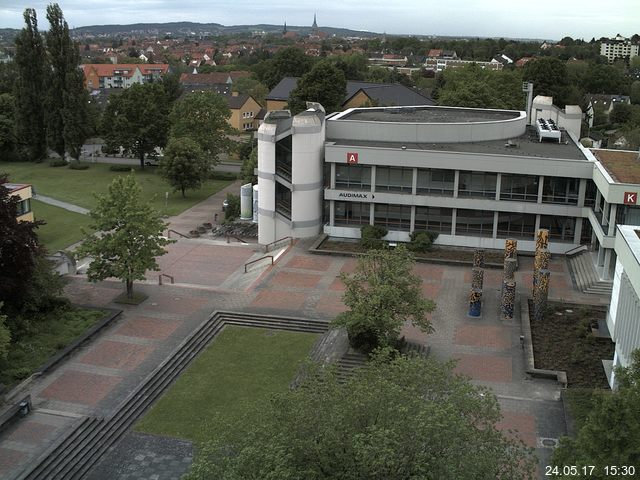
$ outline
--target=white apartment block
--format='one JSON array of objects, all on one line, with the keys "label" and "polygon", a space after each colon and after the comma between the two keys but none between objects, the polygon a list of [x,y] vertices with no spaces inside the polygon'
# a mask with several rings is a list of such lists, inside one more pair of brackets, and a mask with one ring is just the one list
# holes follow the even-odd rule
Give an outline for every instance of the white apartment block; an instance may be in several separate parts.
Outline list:
[{"label": "white apartment block", "polygon": [[630,39],[618,35],[613,39],[607,39],[601,43],[600,51],[600,55],[607,57],[609,63],[613,63],[618,58],[624,59],[628,62],[632,58],[639,55],[639,45],[630,41]]}]

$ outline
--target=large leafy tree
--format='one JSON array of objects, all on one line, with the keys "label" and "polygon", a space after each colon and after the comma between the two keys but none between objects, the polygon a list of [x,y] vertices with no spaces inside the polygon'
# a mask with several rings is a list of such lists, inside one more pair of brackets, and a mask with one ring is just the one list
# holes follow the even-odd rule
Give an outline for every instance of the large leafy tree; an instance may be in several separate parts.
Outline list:
[{"label": "large leafy tree", "polygon": [[314,61],[310,57],[306,56],[303,50],[293,46],[280,49],[273,58],[265,61],[253,68],[257,78],[270,89],[274,87],[285,77],[299,77],[309,71]]},{"label": "large leafy tree", "polygon": [[612,478],[605,475],[604,467],[612,465],[623,466],[635,466],[637,476],[640,465],[640,409],[640,349],[633,352],[631,367],[618,369],[616,373],[619,386],[618,390],[609,394],[595,395],[593,405],[588,416],[581,426],[575,438],[563,437],[553,456],[553,465],[595,466],[590,478],[599,479]]},{"label": "large leafy tree", "polygon": [[171,122],[170,137],[175,138],[188,137],[194,141],[213,164],[217,163],[219,154],[229,152],[233,146],[233,142],[226,136],[231,133],[232,129],[227,120],[231,115],[229,108],[222,96],[212,92],[197,92],[189,95],[174,105],[170,117]]},{"label": "large leafy tree", "polygon": [[346,286],[343,301],[348,309],[334,320],[334,325],[346,327],[352,345],[363,350],[371,350],[377,347],[394,346],[405,321],[409,321],[423,331],[429,333],[434,330],[427,314],[435,309],[435,303],[423,297],[421,286],[423,280],[413,272],[414,260],[412,255],[403,245],[393,250],[385,249],[368,251],[366,255],[359,257],[355,272],[351,275],[341,274],[341,278]]},{"label": "large leafy tree", "polygon": [[58,4],[47,5],[47,17],[50,27],[45,35],[49,66],[46,77],[48,91],[46,97],[47,140],[50,147],[63,158],[66,152],[77,160],[88,131],[88,96],[83,86],[83,74],[79,68],[80,56],[78,47],[70,37],[68,25]]},{"label": "large leafy tree", "polygon": [[566,63],[558,58],[552,57],[544,57],[528,62],[523,69],[523,80],[532,82],[534,85],[534,95],[552,96],[554,100],[554,104],[563,107],[568,103],[567,98],[569,84]]},{"label": "large leafy tree", "polygon": [[394,360],[380,354],[345,383],[340,383],[331,369],[309,366],[299,387],[276,396],[266,404],[258,403],[246,418],[226,428],[225,432],[211,431],[210,443],[204,446],[188,478],[194,480],[214,478],[222,480],[258,479],[271,480],[331,479],[351,480],[465,479],[533,479],[535,462],[530,450],[519,441],[507,438],[495,427],[500,415],[497,399],[487,388],[472,386],[467,379],[453,373],[453,363],[442,364],[426,358],[397,356]]},{"label": "large leafy tree", "polygon": [[209,158],[195,141],[188,137],[171,137],[164,152],[164,156],[160,164],[160,170],[161,174],[176,191],[181,191],[183,197],[185,197],[185,190],[190,189],[198,189],[209,177],[211,170],[212,164]]},{"label": "large leafy tree", "polygon": [[17,77],[14,86],[14,94],[16,102],[15,126],[16,138],[28,160],[42,160],[47,155],[47,148],[45,122],[45,109],[43,101],[45,97],[45,87],[46,57],[42,37],[38,29],[37,18],[35,9],[27,8],[24,13],[25,26],[15,40],[16,50],[15,60]]},{"label": "large leafy tree", "polygon": [[91,228],[100,233],[87,235],[81,247],[77,252],[77,256],[87,256],[92,258],[87,274],[89,281],[97,281],[112,277],[120,279],[125,283],[127,296],[133,298],[133,281],[145,279],[145,271],[159,269],[155,258],[166,253],[164,246],[171,242],[162,236],[165,225],[158,212],[142,200],[140,187],[137,183],[133,174],[118,177],[110,184],[108,193],[98,197],[98,204],[90,213],[92,220]]},{"label": "large leafy tree", "polygon": [[111,145],[120,146],[136,155],[140,161],[141,168],[144,169],[145,155],[154,152],[157,147],[165,147],[169,125],[169,106],[165,90],[159,82],[145,85],[135,84],[121,93],[112,97],[104,112],[102,122],[102,129],[106,142]]},{"label": "large leafy tree", "polygon": [[13,153],[16,146],[16,141],[14,125],[15,125],[15,101],[13,96],[8,93],[0,93],[0,154],[6,159]]},{"label": "large leafy tree", "polygon": [[299,80],[295,89],[291,92],[288,103],[288,107],[295,113],[305,110],[307,101],[317,102],[323,105],[327,113],[329,113],[341,110],[343,101],[346,94],[346,80],[343,71],[337,67],[331,62],[325,60],[314,65],[310,72],[303,75]]},{"label": "large leafy tree", "polygon": [[521,87],[522,81],[518,72],[512,71],[492,71],[483,69],[475,63],[460,69],[446,70],[441,74],[445,84],[439,89],[438,100],[439,105],[485,108],[514,109],[520,110],[524,108],[524,97]]}]

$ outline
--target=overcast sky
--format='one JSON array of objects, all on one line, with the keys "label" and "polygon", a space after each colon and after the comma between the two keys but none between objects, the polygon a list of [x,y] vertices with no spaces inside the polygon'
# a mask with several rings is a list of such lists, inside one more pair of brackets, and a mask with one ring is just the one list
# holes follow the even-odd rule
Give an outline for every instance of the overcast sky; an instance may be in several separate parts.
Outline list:
[{"label": "overcast sky", "polygon": [[[611,5],[599,0],[564,0],[560,1],[502,0],[327,0],[320,2],[312,0],[134,0],[59,0],[59,4],[70,27],[110,24],[148,23],[179,21],[210,22],[226,25],[265,24],[310,25],[316,12],[319,26],[340,27],[393,34],[442,35],[559,39],[565,36],[588,39],[621,34],[627,37],[640,32],[640,0],[618,0]],[[23,24],[22,13],[26,7],[36,8],[41,29],[46,29],[45,8],[49,1],[32,0],[28,1],[0,0],[0,27],[22,28]]]}]

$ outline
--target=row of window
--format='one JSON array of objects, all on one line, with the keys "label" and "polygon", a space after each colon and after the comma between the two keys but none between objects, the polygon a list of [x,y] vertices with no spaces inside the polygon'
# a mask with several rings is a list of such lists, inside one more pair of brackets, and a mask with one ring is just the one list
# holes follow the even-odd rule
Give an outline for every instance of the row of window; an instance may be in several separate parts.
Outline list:
[{"label": "row of window", "polygon": [[253,118],[254,114],[255,113],[251,111],[249,112],[243,112],[242,114],[243,118]]},{"label": "row of window", "polygon": [[[499,199],[532,202],[538,202],[539,181],[540,177],[535,175],[502,174],[501,179]],[[463,197],[496,199],[497,173],[468,171],[459,171],[458,196]],[[454,196],[455,171],[451,170],[418,168],[417,172],[416,185],[416,194]],[[411,194],[413,190],[413,168],[401,167],[383,167],[377,166],[375,177],[375,192],[385,191]],[[578,205],[579,178],[544,177],[542,193],[542,202],[572,205]],[[336,164],[335,185],[336,189],[348,189],[371,190],[371,182],[372,174],[370,166]],[[585,205],[592,205],[595,199],[596,186],[592,183],[586,193]]]},{"label": "row of window", "polygon": [[[493,237],[495,215],[493,211],[462,209],[456,209],[456,217],[455,234],[459,236],[476,236]],[[536,214],[498,212],[496,230],[498,238],[514,238],[533,239],[535,232]],[[424,207],[416,206],[414,229],[434,231],[451,235],[453,224],[453,209],[441,207]],[[411,231],[411,206],[390,204],[374,204],[374,224],[383,226],[390,230]],[[335,201],[334,226],[362,226],[370,223],[370,204],[357,202],[345,202]],[[540,228],[548,229],[551,237],[557,241],[573,242],[576,221],[575,217],[566,217],[547,215],[540,215]]]},{"label": "row of window", "polygon": [[28,213],[32,211],[31,210],[30,199],[25,199],[20,201],[17,205],[17,211],[16,216],[18,217]]}]

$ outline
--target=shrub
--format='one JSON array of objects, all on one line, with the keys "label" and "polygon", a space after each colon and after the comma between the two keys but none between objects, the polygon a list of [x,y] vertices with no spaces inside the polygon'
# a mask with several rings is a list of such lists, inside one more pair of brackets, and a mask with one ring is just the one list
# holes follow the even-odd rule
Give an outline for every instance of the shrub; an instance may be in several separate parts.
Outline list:
[{"label": "shrub", "polygon": [[386,228],[376,225],[366,225],[361,228],[361,245],[365,250],[374,249],[379,249],[383,247],[386,243],[381,239],[387,235],[388,231]]},{"label": "shrub", "polygon": [[69,164],[68,163],[65,159],[59,158],[57,159],[51,159],[49,163],[50,167],[61,167],[66,166]]},{"label": "shrub", "polygon": [[227,194],[228,205],[225,210],[225,220],[230,221],[235,219],[240,216],[240,197],[231,193]]},{"label": "shrub", "polygon": [[210,175],[210,179],[215,180],[235,180],[238,178],[238,174],[237,174],[233,172],[227,172],[213,171]]},{"label": "shrub", "polygon": [[129,165],[111,165],[109,168],[110,171],[119,172],[128,172],[134,169],[133,166]]},{"label": "shrub", "polygon": [[89,169],[89,165],[87,164],[74,162],[69,164],[69,168],[75,170],[85,170]]},{"label": "shrub", "polygon": [[431,250],[432,245],[435,240],[438,236],[438,232],[422,231],[415,231],[410,234],[410,242],[408,246],[408,249],[414,252],[419,253],[424,253]]}]

